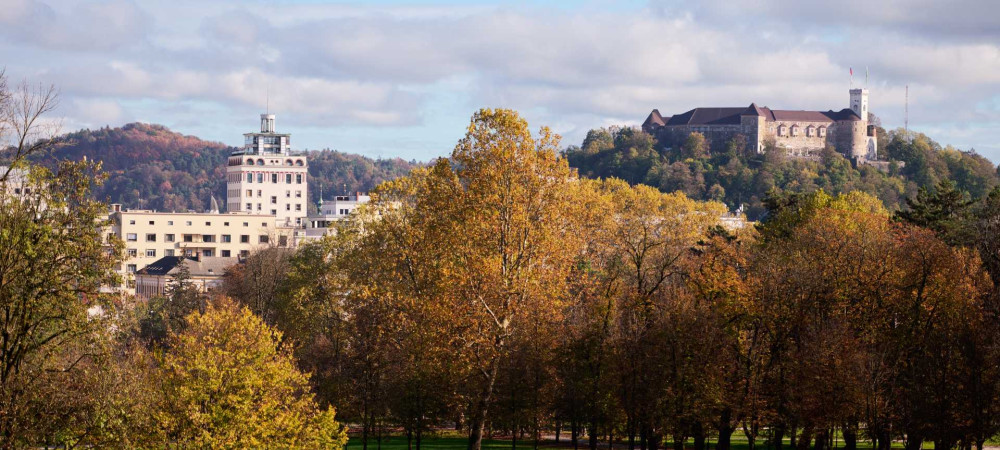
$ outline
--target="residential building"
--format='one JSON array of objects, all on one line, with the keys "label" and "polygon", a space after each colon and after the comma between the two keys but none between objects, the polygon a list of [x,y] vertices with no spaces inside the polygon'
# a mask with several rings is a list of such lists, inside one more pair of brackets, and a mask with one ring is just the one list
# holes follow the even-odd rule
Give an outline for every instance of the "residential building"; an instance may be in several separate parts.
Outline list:
[{"label": "residential building", "polygon": [[305,237],[309,239],[319,238],[327,234],[331,231],[330,227],[338,221],[343,220],[351,216],[362,205],[370,201],[370,197],[368,195],[358,192],[351,194],[335,196],[333,200],[320,200],[317,214],[308,216]]},{"label": "residential building", "polygon": [[290,247],[294,245],[296,233],[304,232],[293,227],[276,226],[274,216],[267,214],[255,214],[239,212],[224,213],[162,212],[143,210],[127,210],[115,203],[110,214],[111,224],[106,233],[123,241],[125,245],[125,259],[119,268],[126,290],[131,292],[134,287],[134,274],[147,265],[164,257],[221,258],[243,258],[258,249],[271,246]]}]

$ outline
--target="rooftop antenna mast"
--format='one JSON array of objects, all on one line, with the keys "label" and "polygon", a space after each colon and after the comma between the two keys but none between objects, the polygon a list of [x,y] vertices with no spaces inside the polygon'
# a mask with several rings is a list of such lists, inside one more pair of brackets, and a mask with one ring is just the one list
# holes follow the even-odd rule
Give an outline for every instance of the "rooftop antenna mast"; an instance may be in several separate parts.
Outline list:
[{"label": "rooftop antenna mast", "polygon": [[909,141],[908,124],[908,85],[906,85],[905,89],[904,112],[904,131],[907,141]]}]

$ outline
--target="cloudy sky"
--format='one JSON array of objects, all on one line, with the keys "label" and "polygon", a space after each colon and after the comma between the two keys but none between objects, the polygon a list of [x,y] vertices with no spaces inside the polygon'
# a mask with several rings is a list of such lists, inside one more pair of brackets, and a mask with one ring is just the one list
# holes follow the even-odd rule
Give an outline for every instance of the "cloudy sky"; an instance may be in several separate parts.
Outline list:
[{"label": "cloudy sky", "polygon": [[516,108],[535,126],[548,125],[564,136],[564,144],[578,144],[588,129],[615,124],[639,124],[654,107],[665,113],[679,113],[697,106],[742,106],[750,103],[782,109],[840,109],[848,106],[849,68],[854,67],[854,85],[865,84],[865,67],[870,71],[871,108],[887,128],[903,127],[904,87],[909,84],[909,126],[947,144],[977,151],[1000,163],[1000,15],[991,0],[839,0],[835,2],[745,0],[577,2],[405,1],[336,2],[332,1],[122,0],[0,0],[0,60],[10,77],[57,85],[61,92],[60,115],[65,130],[141,121],[162,124],[178,131],[234,145],[242,143],[241,133],[255,129],[268,97],[280,131],[293,133],[293,146],[299,149],[329,148],[372,156],[425,160],[450,152],[475,109],[488,106]]}]

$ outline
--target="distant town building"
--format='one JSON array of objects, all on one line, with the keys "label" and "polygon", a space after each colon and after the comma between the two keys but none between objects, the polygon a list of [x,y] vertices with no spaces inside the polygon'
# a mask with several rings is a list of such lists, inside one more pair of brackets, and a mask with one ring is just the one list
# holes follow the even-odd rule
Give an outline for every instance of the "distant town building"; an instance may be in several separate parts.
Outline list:
[{"label": "distant town building", "polygon": [[332,200],[321,200],[318,207],[318,212],[314,215],[310,215],[307,220],[307,227],[305,237],[308,239],[315,239],[326,235],[331,231],[330,227],[338,221],[346,219],[352,215],[362,205],[370,201],[369,196],[359,192],[352,194],[335,196]]},{"label": "distant town building", "polygon": [[237,258],[227,257],[214,257],[192,258],[180,256],[165,256],[149,264],[135,273],[136,287],[136,294],[139,298],[146,299],[158,296],[163,296],[174,282],[182,269],[182,265],[187,267],[192,285],[196,287],[200,292],[207,292],[221,285],[227,268],[238,262]]},{"label": "distant town building", "polygon": [[[117,204],[112,205],[109,214],[111,226],[105,231],[109,238],[116,237],[125,243],[125,259],[118,270],[124,282],[118,289],[128,293],[136,292],[140,270],[165,258],[189,258],[198,261],[214,260],[235,262],[264,247],[294,248],[305,239],[324,236],[333,222],[349,217],[361,205],[370,199],[362,193],[338,196],[333,201],[321,201],[317,215],[308,217],[308,163],[306,155],[293,153],[290,148],[290,134],[275,132],[275,114],[262,114],[260,132],[245,133],[243,149],[232,152],[227,162],[227,212],[221,212],[213,196],[209,212],[163,212],[147,210],[128,210]],[[160,279],[153,279],[149,270],[142,274],[149,290]]]},{"label": "distant town building", "polygon": [[290,150],[290,133],[275,133],[275,114],[261,114],[261,132],[244,133],[244,149],[232,153],[228,159],[227,174],[227,211],[274,215],[279,223],[286,226],[303,226],[307,213],[308,192],[307,185],[308,163],[305,155],[293,154]]},{"label": "distant town building", "polygon": [[729,141],[739,135],[744,136],[751,151],[762,152],[769,141],[792,157],[815,157],[829,144],[848,158],[862,164],[878,159],[875,127],[868,122],[869,104],[869,93],[867,89],[850,89],[850,107],[837,111],[814,111],[774,110],[752,104],[746,107],[699,107],[681,114],[665,117],[655,108],[643,123],[642,129],[664,143],[681,143],[692,132],[702,133],[710,143],[711,149],[717,151],[723,149]]},{"label": "distant town building", "polygon": [[143,210],[123,210],[119,204],[114,204],[110,213],[111,225],[107,232],[109,237],[114,236],[125,243],[125,258],[118,271],[124,280],[124,287],[130,292],[135,286],[133,278],[139,270],[163,257],[216,258],[233,258],[245,257],[257,249],[274,246],[289,247],[295,245],[296,233],[303,233],[300,228],[276,226],[274,216],[266,214],[234,213],[178,213]]}]

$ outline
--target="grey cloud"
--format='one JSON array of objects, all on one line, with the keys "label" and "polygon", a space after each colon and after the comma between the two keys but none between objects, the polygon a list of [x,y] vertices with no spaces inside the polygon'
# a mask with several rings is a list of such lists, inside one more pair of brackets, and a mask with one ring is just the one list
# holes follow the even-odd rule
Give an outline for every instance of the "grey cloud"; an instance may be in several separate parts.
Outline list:
[{"label": "grey cloud", "polygon": [[11,0],[0,13],[0,35],[11,41],[39,46],[47,49],[85,51],[108,51],[132,45],[144,38],[149,19],[134,2],[123,0],[114,0],[81,3],[57,8],[43,1],[29,0]]}]

